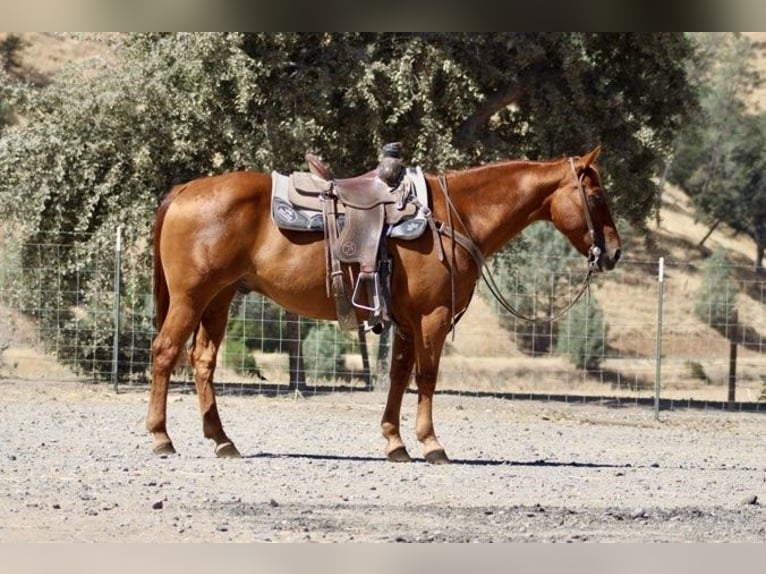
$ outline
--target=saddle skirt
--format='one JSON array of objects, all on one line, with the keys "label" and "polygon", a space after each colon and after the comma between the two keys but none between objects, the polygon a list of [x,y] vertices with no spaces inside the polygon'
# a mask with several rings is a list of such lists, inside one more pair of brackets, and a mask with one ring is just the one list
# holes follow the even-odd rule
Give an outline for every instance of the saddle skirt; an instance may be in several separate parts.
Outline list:
[{"label": "saddle skirt", "polygon": [[331,193],[337,194],[336,208],[338,227],[343,230],[349,210],[374,211],[384,210],[385,237],[409,240],[416,239],[422,235],[427,225],[426,213],[423,208],[428,206],[428,196],[424,177],[420,167],[406,168],[399,187],[391,189],[375,176],[375,171],[354,180],[364,185],[364,189],[357,191],[345,188],[342,182],[338,185],[307,172],[294,172],[288,176],[272,171],[272,202],[271,211],[272,219],[280,229],[297,231],[324,231],[323,202],[328,201],[327,196]]}]

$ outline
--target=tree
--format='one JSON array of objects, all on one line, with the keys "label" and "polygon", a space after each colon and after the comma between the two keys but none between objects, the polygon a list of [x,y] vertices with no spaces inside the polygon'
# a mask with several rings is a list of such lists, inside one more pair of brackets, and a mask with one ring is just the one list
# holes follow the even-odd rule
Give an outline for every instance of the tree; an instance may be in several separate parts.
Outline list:
[{"label": "tree", "polygon": [[697,208],[712,221],[728,223],[735,231],[745,233],[757,243],[754,261],[756,270],[763,270],[764,251],[766,247],[766,180],[764,174],[766,167],[766,114],[753,112],[748,104],[748,97],[761,80],[753,62],[753,48],[747,37],[731,34],[702,35],[699,40],[702,54],[696,74],[702,79],[700,116],[680,134],[669,174],[669,180],[685,189],[691,196]]},{"label": "tree", "polygon": [[[432,171],[510,157],[546,158],[581,153],[599,143],[603,145],[602,163],[617,213],[639,225],[653,207],[653,174],[695,101],[685,70],[693,49],[683,34],[477,33],[392,33],[150,33],[109,36],[111,52],[82,66],[70,66],[45,88],[19,87],[13,102],[26,121],[5,131],[0,142],[0,220],[15,226],[29,242],[52,236],[66,247],[55,256],[63,271],[55,279],[98,293],[71,255],[75,249],[93,252],[110,244],[114,228],[125,221],[123,265],[126,277],[137,277],[129,290],[148,290],[151,251],[145,247],[158,199],[174,184],[201,175],[239,169],[288,171],[305,167],[304,153],[320,153],[339,175],[364,171],[374,164],[383,141],[403,140],[408,161]],[[30,285],[52,277],[29,277]],[[77,310],[75,299],[62,307]]]},{"label": "tree", "polygon": [[20,54],[25,45],[23,39],[17,34],[10,33],[0,40],[0,67],[7,73],[17,72],[22,66]]},{"label": "tree", "polygon": [[717,249],[706,261],[704,269],[704,279],[697,296],[697,300],[694,309],[695,314],[700,320],[729,337],[732,327],[736,327],[736,315],[737,311],[736,300],[738,290],[736,282],[732,278],[731,267],[724,252]]}]

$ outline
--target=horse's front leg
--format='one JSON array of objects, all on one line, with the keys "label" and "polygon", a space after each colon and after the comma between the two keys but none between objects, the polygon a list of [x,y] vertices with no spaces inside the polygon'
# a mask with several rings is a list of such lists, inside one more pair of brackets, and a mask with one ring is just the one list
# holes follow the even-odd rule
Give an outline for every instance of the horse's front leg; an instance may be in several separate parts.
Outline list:
[{"label": "horse's front leg", "polygon": [[420,336],[415,339],[416,365],[416,373],[415,377],[418,390],[418,397],[416,423],[416,435],[423,447],[424,458],[428,462],[434,464],[442,464],[450,462],[446,452],[436,436],[433,421],[433,399],[436,386],[441,355],[449,328],[449,322],[444,313],[435,313],[423,319]]},{"label": "horse's front leg", "polygon": [[194,370],[195,385],[198,397],[202,420],[204,436],[215,441],[215,454],[219,457],[240,458],[239,451],[225,433],[218,411],[213,383],[214,372],[216,367],[218,350],[223,339],[228,318],[228,311],[233,294],[233,290],[218,295],[214,301],[206,308],[194,337],[192,350],[190,357]]},{"label": "horse's front leg", "polygon": [[386,453],[388,460],[394,462],[408,462],[412,460],[401,437],[400,430],[400,417],[402,400],[411,375],[415,359],[413,342],[411,337],[405,338],[398,334],[394,334],[393,338],[392,355],[390,370],[390,385],[386,404],[381,422],[382,433],[387,442]]}]

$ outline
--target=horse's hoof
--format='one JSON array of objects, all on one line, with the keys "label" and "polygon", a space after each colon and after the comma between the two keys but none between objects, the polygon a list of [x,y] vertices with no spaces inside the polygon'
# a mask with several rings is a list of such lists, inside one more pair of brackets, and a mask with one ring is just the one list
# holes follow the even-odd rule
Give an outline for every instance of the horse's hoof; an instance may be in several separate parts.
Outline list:
[{"label": "horse's hoof", "polygon": [[216,456],[220,458],[240,458],[241,454],[232,442],[226,442],[220,444],[216,446],[215,451]]},{"label": "horse's hoof", "polygon": [[164,442],[158,443],[154,445],[152,450],[155,455],[166,455],[175,454],[176,452],[172,442]]},{"label": "horse's hoof", "polygon": [[425,459],[427,463],[434,464],[447,464],[450,462],[448,457],[443,449],[438,449],[425,454]]},{"label": "horse's hoof", "polygon": [[402,446],[395,449],[388,453],[387,456],[388,461],[393,462],[411,462],[412,460],[405,447]]}]

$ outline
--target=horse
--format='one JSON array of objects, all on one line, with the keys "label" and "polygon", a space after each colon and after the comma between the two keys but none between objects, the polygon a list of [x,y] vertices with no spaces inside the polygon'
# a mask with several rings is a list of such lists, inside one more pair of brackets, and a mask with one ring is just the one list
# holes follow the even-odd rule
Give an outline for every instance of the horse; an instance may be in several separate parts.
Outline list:
[{"label": "horse", "polygon": [[[400,463],[412,460],[400,433],[400,408],[414,367],[417,398],[415,429],[425,461],[436,464],[450,461],[435,431],[432,408],[443,346],[458,317],[468,308],[485,259],[495,254],[532,222],[549,221],[598,272],[613,269],[621,254],[620,237],[611,215],[596,160],[601,146],[584,155],[536,161],[520,159],[500,161],[435,175],[425,174],[434,233],[426,233],[414,240],[386,239],[392,263],[390,274],[391,315],[394,328],[389,392],[380,423],[387,460]],[[284,231],[270,217],[272,175],[249,170],[197,178],[172,188],[157,209],[153,232],[155,305],[157,333],[152,344],[151,382],[146,427],[153,437],[153,453],[176,453],[166,427],[167,396],[170,376],[187,340],[201,414],[204,437],[215,442],[214,453],[220,457],[240,457],[240,452],[224,430],[217,407],[213,379],[218,351],[225,332],[230,304],[237,292],[256,291],[293,313],[321,320],[336,320],[336,308],[326,286],[325,250],[323,232]]]}]

